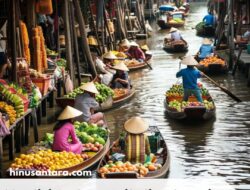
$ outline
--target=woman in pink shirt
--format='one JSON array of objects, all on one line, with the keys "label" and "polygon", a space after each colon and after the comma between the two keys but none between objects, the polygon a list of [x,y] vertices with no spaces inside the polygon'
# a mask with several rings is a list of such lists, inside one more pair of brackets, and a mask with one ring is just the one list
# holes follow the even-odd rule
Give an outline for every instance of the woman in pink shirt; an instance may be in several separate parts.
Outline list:
[{"label": "woman in pink shirt", "polygon": [[[58,118],[59,121],[54,128],[54,139],[53,143],[52,148],[55,151],[63,151],[72,152],[77,154],[81,154],[82,150],[82,144],[77,137],[74,128],[72,119],[81,115],[82,115],[82,112],[69,106],[67,106]],[[71,140],[68,139],[71,137]]]}]

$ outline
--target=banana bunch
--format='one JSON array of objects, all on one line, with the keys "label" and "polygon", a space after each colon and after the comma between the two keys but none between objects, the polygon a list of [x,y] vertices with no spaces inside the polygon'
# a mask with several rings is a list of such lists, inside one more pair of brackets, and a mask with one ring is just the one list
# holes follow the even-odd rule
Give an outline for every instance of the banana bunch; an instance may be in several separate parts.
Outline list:
[{"label": "banana bunch", "polygon": [[12,103],[13,104],[17,114],[17,118],[18,118],[24,115],[24,104],[22,98],[15,94],[12,94],[9,90],[4,87],[3,87],[1,88],[0,89],[0,93],[4,96],[7,101]]},{"label": "banana bunch", "polygon": [[16,120],[17,117],[16,112],[13,106],[9,105],[5,102],[0,102],[0,110],[1,110],[6,113],[8,114],[10,120],[10,124],[13,124]]}]

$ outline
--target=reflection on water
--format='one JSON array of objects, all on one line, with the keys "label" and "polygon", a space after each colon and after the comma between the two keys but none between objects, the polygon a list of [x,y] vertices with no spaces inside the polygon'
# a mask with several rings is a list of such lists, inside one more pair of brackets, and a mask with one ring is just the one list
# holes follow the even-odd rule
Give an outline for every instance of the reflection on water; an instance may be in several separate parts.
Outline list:
[{"label": "reflection on water", "polygon": [[[147,119],[151,122],[157,123],[167,142],[171,153],[171,166],[168,178],[186,178],[209,177],[218,177],[232,184],[250,184],[250,155],[250,103],[245,103],[237,104],[217,87],[212,84],[206,79],[201,80],[209,90],[215,100],[217,111],[216,119],[197,123],[176,121],[169,118],[165,115],[163,102],[165,92],[171,85],[177,81],[175,74],[179,68],[179,62],[178,57],[185,54],[169,54],[162,50],[164,36],[167,34],[167,31],[158,31],[157,25],[153,24],[155,31],[154,36],[146,41],[153,52],[154,57],[152,62],[153,70],[146,69],[142,71],[131,73],[130,76],[136,89],[136,96],[127,104],[118,109],[110,111],[106,115],[112,134],[112,139],[117,138],[125,121],[132,116],[139,115]],[[182,31],[184,39],[189,43],[189,51],[187,54],[192,55],[197,52],[201,43],[202,39],[196,36],[194,28],[195,24],[200,21],[206,12],[206,8],[204,5],[200,6],[194,6],[191,8],[192,12],[188,18],[185,27],[180,29]],[[249,92],[249,88],[240,86],[227,82],[224,78],[235,79],[225,76],[216,77],[214,79],[230,87],[244,99],[250,101]],[[236,83],[242,82],[241,77]],[[141,44],[146,43],[141,40]]]}]

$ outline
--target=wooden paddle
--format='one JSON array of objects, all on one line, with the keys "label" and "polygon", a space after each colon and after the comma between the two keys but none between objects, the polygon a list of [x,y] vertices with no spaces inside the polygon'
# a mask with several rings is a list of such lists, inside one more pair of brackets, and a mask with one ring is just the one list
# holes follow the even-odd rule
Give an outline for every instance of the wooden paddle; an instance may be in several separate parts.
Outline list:
[{"label": "wooden paddle", "polygon": [[150,70],[154,70],[153,69],[149,63],[145,60],[145,62],[150,69]]},{"label": "wooden paddle", "polygon": [[[205,77],[211,82],[218,87],[224,92],[227,94],[233,99],[238,102],[242,102],[242,100],[240,99],[226,88],[221,86],[221,85],[216,82],[208,76],[202,72],[196,67],[195,68],[201,72],[204,77]],[[179,57],[179,59],[181,59],[184,57]]]},{"label": "wooden paddle", "polygon": [[[242,100],[240,99],[230,91],[226,88],[222,86],[216,82],[212,79],[202,72],[203,77],[204,76],[211,82],[221,89],[221,90],[227,94],[236,101],[238,102],[242,102]],[[197,67],[195,68],[198,70],[199,70]]]}]

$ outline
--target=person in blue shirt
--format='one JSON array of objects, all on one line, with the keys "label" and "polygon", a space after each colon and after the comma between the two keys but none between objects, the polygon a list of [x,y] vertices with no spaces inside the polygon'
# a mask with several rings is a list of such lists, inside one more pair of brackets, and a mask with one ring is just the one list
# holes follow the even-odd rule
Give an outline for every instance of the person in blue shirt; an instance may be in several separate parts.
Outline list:
[{"label": "person in blue shirt", "polygon": [[213,53],[213,49],[212,42],[210,39],[206,38],[203,40],[203,42],[199,50],[198,55],[198,59],[199,61],[204,59],[205,58],[209,56]]},{"label": "person in blue shirt", "polygon": [[214,26],[215,22],[215,17],[211,14],[213,13],[209,12],[208,15],[207,15],[203,18],[203,22],[205,22],[205,25],[208,26]]},{"label": "person in blue shirt", "polygon": [[194,58],[193,56],[186,56],[181,62],[181,64],[187,65],[187,68],[183,69],[180,70],[176,75],[177,78],[182,77],[183,83],[184,92],[183,101],[188,101],[189,96],[194,95],[199,102],[203,102],[200,89],[199,88],[197,84],[197,79],[201,77],[203,74],[203,73],[196,69],[194,66],[198,64],[198,63]]}]

